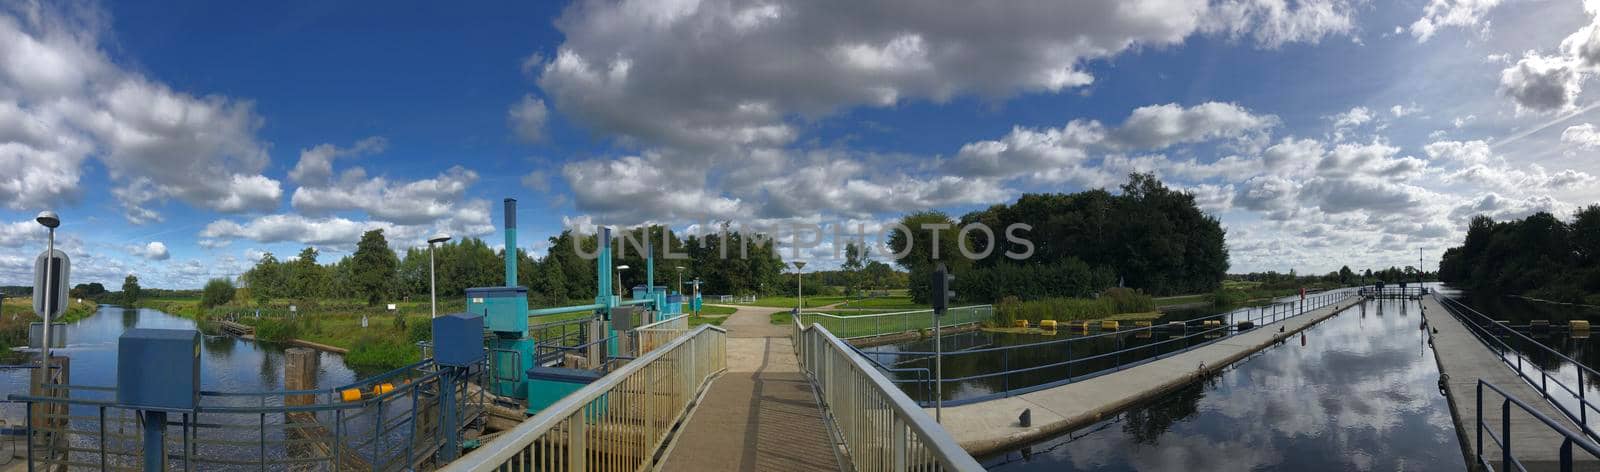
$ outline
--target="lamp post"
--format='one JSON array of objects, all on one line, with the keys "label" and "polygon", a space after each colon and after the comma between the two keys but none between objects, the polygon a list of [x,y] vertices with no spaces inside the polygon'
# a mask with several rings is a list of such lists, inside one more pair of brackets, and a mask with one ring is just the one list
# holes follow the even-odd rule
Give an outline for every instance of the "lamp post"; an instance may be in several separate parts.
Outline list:
[{"label": "lamp post", "polygon": [[797,314],[799,310],[803,310],[803,268],[807,263],[803,261],[796,261],[793,263],[797,271]]},{"label": "lamp post", "polygon": [[50,317],[55,309],[52,295],[55,291],[54,287],[58,282],[54,280],[54,234],[55,230],[60,224],[60,220],[57,214],[47,210],[38,214],[36,221],[47,228],[48,232],[47,247],[45,267],[45,282],[44,287],[35,287],[33,296],[43,296],[44,311],[41,315],[43,319],[41,347],[41,384],[49,383],[49,353],[51,341],[50,333],[51,321]]},{"label": "lamp post", "polygon": [[617,284],[617,292],[619,297],[623,289],[621,279],[621,272],[630,268],[630,265],[620,265],[615,267],[615,271]]},{"label": "lamp post", "polygon": [[428,240],[430,263],[430,295],[431,317],[437,319],[435,261],[434,248],[436,244],[447,242],[451,239],[451,236],[443,234],[438,234]]},{"label": "lamp post", "polygon": [[677,283],[679,290],[678,292],[680,296],[683,294],[683,286],[682,277],[685,267],[681,266],[674,266],[678,274],[678,281]]}]

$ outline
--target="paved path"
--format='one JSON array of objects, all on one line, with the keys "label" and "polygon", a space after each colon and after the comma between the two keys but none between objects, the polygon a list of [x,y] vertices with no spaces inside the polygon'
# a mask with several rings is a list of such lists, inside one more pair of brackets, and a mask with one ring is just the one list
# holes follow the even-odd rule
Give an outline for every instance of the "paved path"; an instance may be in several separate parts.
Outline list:
[{"label": "paved path", "polygon": [[[1125,370],[1018,396],[944,408],[942,425],[961,446],[974,456],[978,456],[1022,446],[1068,431],[1092,424],[1139,403],[1177,389],[1249,355],[1283,340],[1316,323],[1360,302],[1360,298],[1353,295],[1333,305],[1254,329],[1181,354],[1139,365]],[[1032,409],[1032,427],[1020,427],[1017,418],[1026,409]],[[927,413],[934,416],[934,409],[928,408]]]},{"label": "paved path", "polygon": [[[1476,463],[1477,386],[1479,379],[1487,380],[1573,431],[1579,431],[1578,427],[1544,399],[1535,388],[1526,382],[1494,352],[1472,335],[1468,327],[1451,315],[1435,298],[1430,296],[1422,300],[1424,318],[1435,331],[1432,342],[1441,373],[1448,375],[1447,387],[1452,414],[1469,464]],[[1512,404],[1511,424],[1512,452],[1530,471],[1545,470],[1558,470],[1558,449],[1563,437],[1538,420]],[[1484,396],[1484,419],[1496,435],[1500,434],[1502,397],[1486,388]],[[1578,470],[1600,470],[1600,464],[1580,449],[1574,448]],[[1501,453],[1495,442],[1485,435],[1484,455],[1498,459]],[[1552,384],[1551,389],[1560,389]]]},{"label": "paved path", "polygon": [[833,445],[811,386],[799,370],[789,335],[789,326],[770,324],[770,314],[788,310],[780,308],[737,306],[738,310],[721,325],[728,330],[727,351],[728,372],[714,381],[704,398],[684,426],[661,467],[665,471],[732,471],[736,470],[827,471],[840,470]]}]

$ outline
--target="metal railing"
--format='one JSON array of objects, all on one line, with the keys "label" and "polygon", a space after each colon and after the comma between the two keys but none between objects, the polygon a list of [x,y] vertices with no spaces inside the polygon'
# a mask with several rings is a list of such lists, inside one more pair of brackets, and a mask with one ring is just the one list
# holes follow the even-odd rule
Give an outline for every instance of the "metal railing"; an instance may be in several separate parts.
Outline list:
[{"label": "metal railing", "polygon": [[968,454],[933,419],[854,348],[832,334],[822,323],[803,327],[798,319],[792,325],[792,334],[801,369],[818,389],[820,404],[830,419],[829,424],[844,444],[850,461],[857,471],[955,470],[960,471],[982,471],[982,466]]},{"label": "metal railing", "polygon": [[[431,460],[449,436],[439,421],[443,385],[451,385],[449,395],[464,425],[483,414],[484,392],[466,384],[485,381],[483,364],[475,365],[465,379],[443,383],[444,370],[427,360],[351,384],[321,389],[242,393],[202,391],[199,406],[193,411],[173,414],[167,425],[168,463],[183,470],[240,469],[411,470]],[[114,387],[58,385],[41,386],[62,393],[50,396],[11,395],[10,400],[45,406],[43,418],[36,418],[29,407],[26,456],[30,466],[67,469],[140,470],[142,463],[142,418],[135,409],[116,403]],[[346,402],[343,395],[353,388],[360,399]]]},{"label": "metal railing", "polygon": [[[1436,297],[1450,314],[1467,326],[1472,334],[1487,347],[1496,351],[1501,361],[1518,373],[1520,377],[1539,390],[1541,395],[1563,414],[1576,423],[1584,434],[1591,438],[1600,438],[1599,434],[1587,424],[1588,411],[1593,410],[1600,414],[1600,407],[1589,401],[1585,378],[1592,382],[1600,377],[1600,372],[1515,330],[1511,327],[1493,319],[1462,303],[1447,297]],[[1519,339],[1529,346],[1535,346],[1544,353],[1573,366],[1577,374],[1576,386],[1569,385],[1557,376],[1553,376],[1504,340],[1501,336]],[[1577,400],[1576,413],[1552,395],[1551,382],[1565,391],[1568,400]],[[1524,364],[1531,365],[1538,373],[1537,379],[1524,370]],[[1494,332],[1488,327],[1493,326]]]},{"label": "metal railing", "polygon": [[[1476,457],[1479,464],[1487,470],[1497,470],[1489,458],[1485,456],[1485,434],[1500,449],[1499,470],[1529,470],[1521,461],[1515,457],[1511,432],[1511,405],[1515,404],[1524,412],[1533,417],[1546,426],[1562,435],[1563,439],[1558,450],[1559,470],[1565,472],[1574,470],[1573,446],[1576,445],[1595,459],[1600,459],[1600,447],[1581,435],[1566,428],[1521,400],[1510,395],[1492,383],[1479,379],[1476,390],[1476,411],[1477,419],[1475,428],[1477,437]],[[1500,423],[1498,436],[1483,419],[1485,386],[1502,397]],[[1535,445],[1549,447],[1548,443]]]},{"label": "metal railing", "polygon": [[[841,316],[824,313],[804,312],[800,314],[802,325],[819,324],[826,327],[839,338],[849,340],[899,334],[924,330],[931,330],[933,326],[933,311],[929,309],[888,313]],[[941,318],[941,325],[945,328],[984,322],[993,318],[994,310],[993,305],[975,305],[971,306],[951,308]]]},{"label": "metal railing", "polygon": [[640,326],[634,330],[638,347],[638,353],[643,354],[651,351],[677,337],[689,329],[688,315],[681,315]]},{"label": "metal railing", "polygon": [[[1242,331],[1238,323],[1248,321],[1253,329],[1344,301],[1353,296],[1353,291],[1342,289],[1309,295],[1303,300],[1244,308],[1181,322],[1107,331],[1062,339],[1015,345],[942,352],[905,350],[901,351],[857,350],[875,366],[894,377],[892,382],[919,399],[923,406],[933,406],[933,389],[940,388],[953,392],[964,383],[979,382],[985,393],[954,399],[946,392],[943,402],[946,407],[1017,395],[1050,388],[1122,370],[1205,346]],[[934,362],[944,363],[945,379],[934,380]],[[967,374],[950,377],[953,364],[963,365]],[[1218,321],[1208,327],[1207,321]]]},{"label": "metal railing", "polygon": [[638,471],[649,467],[657,451],[698,395],[709,383],[714,375],[725,370],[726,336],[722,327],[704,325],[687,332],[562,399],[494,440],[441,469],[448,471],[502,470],[507,471]]},{"label": "metal railing", "polygon": [[1373,285],[1360,287],[1358,293],[1362,296],[1374,298],[1417,298],[1432,292],[1431,289],[1424,286],[1404,287],[1393,285],[1387,285],[1381,288]]}]

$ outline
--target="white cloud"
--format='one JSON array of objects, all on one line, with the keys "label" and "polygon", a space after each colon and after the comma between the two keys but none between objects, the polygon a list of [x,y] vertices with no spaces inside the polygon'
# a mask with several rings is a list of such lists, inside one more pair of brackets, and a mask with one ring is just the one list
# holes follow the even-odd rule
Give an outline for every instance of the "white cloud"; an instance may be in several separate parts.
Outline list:
[{"label": "white cloud", "polygon": [[1584,123],[1571,126],[1565,129],[1561,135],[1561,141],[1578,147],[1585,150],[1589,150],[1600,148],[1600,132],[1592,123]]},{"label": "white cloud", "polygon": [[[1340,113],[1327,118],[1332,121],[1335,128],[1351,128],[1358,127],[1373,120],[1375,115],[1366,107],[1357,106],[1346,112]],[[1398,111],[1395,111],[1396,116],[1402,114]],[[1395,109],[1401,108],[1396,105]]]},{"label": "white cloud", "polygon": [[91,8],[53,4],[11,4],[0,10],[0,83],[0,135],[11,140],[0,149],[0,165],[21,170],[0,181],[5,206],[18,210],[68,202],[76,195],[80,166],[92,150],[118,186],[116,193],[133,223],[160,219],[148,203],[173,198],[198,207],[227,212],[261,211],[275,208],[282,193],[277,181],[260,175],[268,162],[266,147],[254,136],[262,123],[250,102],[219,96],[197,96],[181,92],[117,65],[100,50],[99,35],[108,28],[103,14]]},{"label": "white cloud", "polygon": [[530,94],[522,97],[521,101],[511,107],[508,112],[508,119],[517,136],[521,139],[528,142],[540,142],[544,137],[544,129],[548,116],[548,111],[543,100],[534,97]]},{"label": "white cloud", "polygon": [[1512,99],[1519,112],[1552,112],[1569,110],[1573,108],[1584,78],[1569,58],[1558,56],[1544,56],[1530,51],[1514,64],[1501,71],[1500,93]]},{"label": "white cloud", "polygon": [[347,148],[341,148],[331,144],[320,144],[312,148],[302,150],[299,160],[288,176],[301,185],[319,186],[326,185],[333,174],[332,161],[337,158],[344,157],[352,157],[380,153],[387,147],[387,140],[382,137],[373,136],[357,141],[353,147]]},{"label": "white cloud", "polygon": [[158,241],[154,241],[142,246],[131,246],[128,251],[136,256],[148,259],[154,261],[164,261],[170,259],[170,254],[165,244]]},{"label": "white cloud", "polygon": [[1352,14],[1357,2],[1340,0],[1301,0],[1291,7],[1289,2],[1278,0],[1241,0],[1216,2],[1204,26],[1204,30],[1222,32],[1236,37],[1248,34],[1263,46],[1274,48],[1293,42],[1317,43],[1324,37],[1347,33],[1354,29]]},{"label": "white cloud", "polygon": [[455,166],[433,178],[407,182],[391,182],[383,176],[367,178],[364,169],[358,167],[347,170],[334,185],[326,187],[301,187],[296,190],[291,200],[293,207],[304,214],[317,216],[335,212],[352,210],[361,211],[375,218],[404,225],[421,224],[447,217],[457,210],[456,203],[463,200],[467,189],[479,179],[477,173],[459,166]]},{"label": "white cloud", "polygon": [[1499,4],[1501,0],[1431,0],[1425,8],[1423,16],[1411,24],[1409,28],[1411,34],[1420,42],[1426,42],[1442,28],[1449,27],[1467,27],[1483,25],[1486,30],[1489,23],[1483,19],[1489,11]]},{"label": "white cloud", "polygon": [[1421,111],[1421,108],[1415,104],[1409,105],[1395,105],[1390,108],[1391,114],[1396,118],[1400,118]]},{"label": "white cloud", "polygon": [[542,193],[548,193],[550,189],[549,177],[545,171],[532,171],[522,177],[521,182],[524,187]]}]

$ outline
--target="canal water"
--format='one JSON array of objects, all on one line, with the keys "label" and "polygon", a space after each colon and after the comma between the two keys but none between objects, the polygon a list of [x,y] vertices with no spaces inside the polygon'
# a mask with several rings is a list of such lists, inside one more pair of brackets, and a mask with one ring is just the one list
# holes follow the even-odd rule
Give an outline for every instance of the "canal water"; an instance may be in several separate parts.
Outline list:
[{"label": "canal water", "polygon": [[[71,358],[70,384],[81,386],[114,387],[117,373],[117,341],[124,331],[132,328],[197,329],[194,321],[152,309],[102,305],[95,314],[65,326],[67,347],[52,349],[52,355]],[[228,392],[255,392],[283,390],[283,351],[288,346],[244,340],[225,336],[203,336],[201,359],[201,390]],[[340,354],[321,352],[318,386],[333,387],[356,381],[356,372],[345,365]],[[13,394],[27,394],[31,369],[0,369],[0,398]]]},{"label": "canal water", "polygon": [[1417,301],[1369,301],[1306,329],[1303,342],[1298,337],[1244,359],[1207,380],[1089,427],[981,460],[992,470],[1014,471],[1091,469],[1098,470],[1463,470],[1465,465],[1448,406],[1437,386],[1439,374],[1432,350],[1427,346]]},{"label": "canal water", "polygon": [[[70,358],[70,384],[75,386],[115,388],[117,374],[118,354],[117,341],[124,331],[133,328],[196,329],[195,321],[156,310],[103,305],[95,314],[65,326],[66,347],[51,349],[54,356]],[[231,393],[283,391],[284,346],[238,339],[228,336],[203,336],[201,350],[201,390]],[[206,432],[208,439],[248,442],[257,439],[282,441],[285,414],[260,415],[259,422],[267,428],[257,427],[257,415],[211,415],[205,422],[222,425],[223,429]],[[319,352],[318,387],[327,388],[349,384],[357,379],[357,373],[345,365],[341,355]],[[106,425],[114,450],[128,450],[136,447],[130,438],[138,438],[137,426],[128,410],[109,410]],[[0,369],[0,399],[28,392],[31,369]],[[283,396],[206,397],[202,401],[209,406],[281,406]],[[100,426],[94,419],[98,413],[95,407],[79,405],[71,407],[72,428],[79,431],[93,431]],[[258,448],[251,443],[242,452],[210,445],[197,447],[205,457],[255,457]],[[0,402],[0,419],[11,425],[23,425],[26,413],[23,403]],[[114,390],[73,390],[74,399],[112,400]],[[69,437],[74,446],[93,452],[95,438],[75,435]],[[178,449],[179,429],[169,428],[169,448]],[[97,459],[94,453],[74,452],[74,460],[93,462]],[[267,453],[275,460],[289,454],[280,447]],[[127,457],[113,457],[112,462],[127,465]],[[150,365],[148,369],[162,369],[170,366]]]},{"label": "canal water", "polygon": [[[1226,311],[1212,310],[1190,310],[1166,314],[1152,322],[1155,327],[1164,327],[1169,322],[1188,322],[1187,329],[1130,330],[1133,321],[1123,321],[1122,331],[1102,331],[1097,326],[1084,335],[1063,327],[1050,334],[995,332],[987,329],[946,335],[941,338],[943,354],[943,399],[948,402],[982,401],[1010,391],[1046,388],[1051,384],[1108,372],[1144,361],[1212,342],[1237,333],[1230,330],[1214,330],[1202,335],[1205,329],[1194,319],[1219,319],[1229,327],[1245,320],[1274,321],[1299,313],[1298,295],[1273,300],[1274,304]],[[891,368],[887,375],[912,399],[928,405],[934,400],[932,376],[935,346],[930,338],[911,342],[863,348],[861,353],[876,362]]]}]

